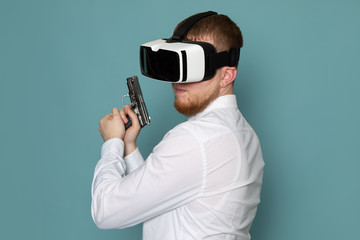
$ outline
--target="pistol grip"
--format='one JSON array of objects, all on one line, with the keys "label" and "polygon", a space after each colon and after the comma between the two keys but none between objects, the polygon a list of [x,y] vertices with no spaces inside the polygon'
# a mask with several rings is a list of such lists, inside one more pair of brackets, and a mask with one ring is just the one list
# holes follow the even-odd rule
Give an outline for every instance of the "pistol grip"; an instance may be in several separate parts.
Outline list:
[{"label": "pistol grip", "polygon": [[128,121],[125,125],[125,130],[126,130],[130,127],[132,126],[132,122],[129,116],[130,115],[126,115],[126,116],[128,120]]}]

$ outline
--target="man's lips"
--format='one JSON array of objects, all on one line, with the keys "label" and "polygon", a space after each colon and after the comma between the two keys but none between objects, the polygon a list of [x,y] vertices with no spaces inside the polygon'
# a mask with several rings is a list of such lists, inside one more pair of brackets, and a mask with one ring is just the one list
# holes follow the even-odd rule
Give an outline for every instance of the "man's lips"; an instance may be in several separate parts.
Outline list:
[{"label": "man's lips", "polygon": [[185,92],[187,91],[179,86],[174,85],[176,86],[174,86],[174,91],[176,94],[180,94]]}]

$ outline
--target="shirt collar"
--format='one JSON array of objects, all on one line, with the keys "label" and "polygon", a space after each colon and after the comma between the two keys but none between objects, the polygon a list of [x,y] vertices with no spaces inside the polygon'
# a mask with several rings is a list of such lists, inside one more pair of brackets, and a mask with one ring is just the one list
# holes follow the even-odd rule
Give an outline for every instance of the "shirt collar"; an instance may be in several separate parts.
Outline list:
[{"label": "shirt collar", "polygon": [[189,117],[189,120],[194,120],[201,117],[210,112],[220,108],[238,108],[237,103],[236,97],[234,94],[231,94],[227,95],[221,96],[217,98],[203,111],[193,116]]}]

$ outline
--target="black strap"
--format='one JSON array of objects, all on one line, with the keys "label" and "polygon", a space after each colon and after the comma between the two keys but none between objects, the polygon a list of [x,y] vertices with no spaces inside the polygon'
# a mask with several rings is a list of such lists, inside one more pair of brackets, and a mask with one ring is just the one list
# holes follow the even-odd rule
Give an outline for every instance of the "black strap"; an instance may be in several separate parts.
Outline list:
[{"label": "black strap", "polygon": [[222,51],[224,52],[215,53],[209,56],[209,69],[217,69],[224,66],[229,66],[234,67],[232,66],[237,66],[239,60],[240,54],[240,48],[232,48],[228,51]]},{"label": "black strap", "polygon": [[171,38],[171,40],[176,41],[182,41],[185,36],[192,26],[199,21],[204,18],[212,15],[216,15],[218,13],[211,11],[207,11],[209,12],[205,12],[194,15],[189,18],[181,25],[179,27],[176,31]]}]

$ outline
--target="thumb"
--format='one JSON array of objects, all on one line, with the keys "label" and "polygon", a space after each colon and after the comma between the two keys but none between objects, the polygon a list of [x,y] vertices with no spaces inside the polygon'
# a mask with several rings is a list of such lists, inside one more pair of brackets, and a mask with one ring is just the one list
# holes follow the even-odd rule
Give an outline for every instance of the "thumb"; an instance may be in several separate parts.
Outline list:
[{"label": "thumb", "polygon": [[136,127],[140,127],[140,123],[139,122],[138,117],[133,111],[130,106],[131,105],[126,105],[124,108],[126,114],[129,115],[130,118],[132,122],[132,125]]},{"label": "thumb", "polygon": [[113,108],[112,111],[113,117],[118,116],[120,116],[120,113],[118,108]]}]

